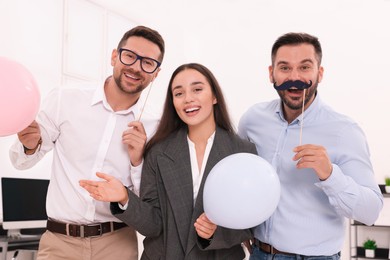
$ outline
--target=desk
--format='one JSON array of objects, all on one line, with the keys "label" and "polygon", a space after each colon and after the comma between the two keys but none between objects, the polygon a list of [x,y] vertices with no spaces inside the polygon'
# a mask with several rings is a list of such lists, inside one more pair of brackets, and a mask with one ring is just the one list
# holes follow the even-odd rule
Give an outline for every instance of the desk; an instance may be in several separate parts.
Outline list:
[{"label": "desk", "polygon": [[41,235],[21,235],[23,236],[19,237],[13,238],[15,237],[0,236],[0,247],[1,251],[0,260],[6,260],[7,254],[7,252],[11,250],[26,249],[38,249],[39,243],[39,242]]}]

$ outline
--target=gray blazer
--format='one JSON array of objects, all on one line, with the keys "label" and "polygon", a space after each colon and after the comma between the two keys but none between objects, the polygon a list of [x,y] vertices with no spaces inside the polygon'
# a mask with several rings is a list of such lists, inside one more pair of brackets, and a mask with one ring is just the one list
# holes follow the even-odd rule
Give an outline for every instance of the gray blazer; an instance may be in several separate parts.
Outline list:
[{"label": "gray blazer", "polygon": [[217,162],[229,155],[242,152],[257,154],[255,145],[239,138],[237,135],[230,134],[223,129],[217,128],[212,148],[208,159],[195,205],[193,199],[193,186],[189,151],[187,139],[187,129],[185,128],[171,135],[163,141],[155,145],[146,156],[143,167],[140,191],[140,198],[128,190],[129,198],[128,208],[124,211],[119,208],[117,203],[111,203],[111,211],[119,219],[132,226],[144,236],[144,250],[141,259],[188,260],[210,259],[215,260],[224,259],[241,260],[246,256],[240,244],[243,241],[252,237],[250,229],[242,230],[233,230],[218,226],[211,241],[198,237],[194,227],[194,222],[204,212],[203,205],[203,190],[205,181],[210,171]]}]

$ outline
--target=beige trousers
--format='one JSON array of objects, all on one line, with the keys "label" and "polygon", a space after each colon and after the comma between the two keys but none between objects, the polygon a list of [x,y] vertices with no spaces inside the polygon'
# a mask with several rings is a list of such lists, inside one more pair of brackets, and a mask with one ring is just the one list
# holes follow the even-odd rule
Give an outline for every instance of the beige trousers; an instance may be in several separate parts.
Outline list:
[{"label": "beige trousers", "polygon": [[130,227],[125,227],[113,232],[107,233],[99,237],[87,238],[82,238],[69,236],[47,231],[42,235],[39,246],[37,260],[110,260],[114,259],[127,260],[138,260],[138,253],[137,238],[135,230]]}]

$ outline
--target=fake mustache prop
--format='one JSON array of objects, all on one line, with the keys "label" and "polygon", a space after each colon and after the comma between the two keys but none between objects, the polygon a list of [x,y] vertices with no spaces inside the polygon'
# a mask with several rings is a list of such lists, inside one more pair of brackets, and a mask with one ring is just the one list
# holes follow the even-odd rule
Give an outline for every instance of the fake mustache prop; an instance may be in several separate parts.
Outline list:
[{"label": "fake mustache prop", "polygon": [[311,87],[312,83],[311,79],[308,83],[298,80],[294,80],[296,81],[289,80],[291,81],[287,81],[278,86],[277,86],[275,81],[274,86],[274,88],[279,91],[280,90],[287,90],[293,87],[294,87],[301,90],[303,89],[307,89],[307,88]]},{"label": "fake mustache prop", "polygon": [[[303,90],[303,97],[307,96],[306,95],[306,89],[312,86],[312,82],[310,79],[309,83],[304,82],[299,80],[294,80],[296,81],[289,80],[291,81],[287,81],[278,86],[277,86],[275,81],[274,86],[274,88],[278,91],[283,90],[287,90],[293,87],[297,88],[295,89]],[[301,117],[300,134],[299,145],[303,144],[302,143],[303,122],[305,106],[305,98],[303,98],[302,101],[302,112]]]}]

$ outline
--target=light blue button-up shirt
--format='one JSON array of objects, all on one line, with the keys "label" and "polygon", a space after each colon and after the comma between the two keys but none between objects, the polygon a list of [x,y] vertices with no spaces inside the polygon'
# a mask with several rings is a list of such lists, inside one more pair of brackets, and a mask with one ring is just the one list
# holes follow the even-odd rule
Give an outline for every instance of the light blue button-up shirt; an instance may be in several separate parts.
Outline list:
[{"label": "light blue button-up shirt", "polygon": [[[323,103],[317,95],[313,103],[305,110],[303,121],[302,144],[313,144],[325,147],[333,165],[333,172],[326,181],[320,181],[313,169],[296,169],[296,161],[291,160],[294,155],[293,148],[299,145],[301,118],[300,116],[289,124],[284,118],[280,100],[257,104],[250,108],[242,117],[238,127],[240,136],[247,139],[256,144],[258,154],[272,164],[278,174],[281,184],[281,197],[277,208],[269,219],[254,229],[254,235],[259,240],[272,245],[279,250],[304,255],[331,255],[340,251],[343,245],[345,229],[345,217],[353,219],[369,225],[375,222],[383,205],[383,197],[375,180],[368,147],[365,136],[360,127],[351,119],[335,111]],[[256,207],[256,199],[252,205]]]}]

